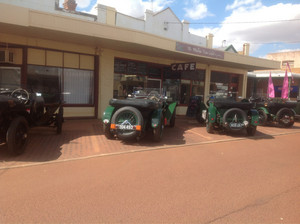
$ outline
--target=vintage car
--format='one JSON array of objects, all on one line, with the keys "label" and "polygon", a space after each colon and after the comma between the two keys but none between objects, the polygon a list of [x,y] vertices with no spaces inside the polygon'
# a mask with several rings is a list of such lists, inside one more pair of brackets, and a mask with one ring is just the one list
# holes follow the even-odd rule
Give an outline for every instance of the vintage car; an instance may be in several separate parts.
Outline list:
[{"label": "vintage car", "polygon": [[12,91],[7,89],[2,89],[0,92],[0,144],[4,144],[6,143],[9,153],[13,155],[18,155],[23,153],[25,149],[28,138],[29,127],[38,126],[52,126],[56,128],[56,132],[60,134],[62,130],[63,116],[63,107],[60,98],[55,97],[55,103],[51,99],[47,103],[41,93],[29,93],[26,89],[19,88]]},{"label": "vintage car", "polygon": [[151,131],[153,135],[153,140],[157,142],[161,140],[163,135],[164,127],[168,125],[174,128],[175,122],[175,112],[177,103],[175,102],[169,103],[166,97],[161,94],[161,90],[153,89],[141,89],[135,88],[132,95],[130,95],[125,99],[111,99],[108,106],[104,112],[102,120],[103,120],[103,129],[106,137],[109,139],[116,137],[121,140],[130,140],[134,139],[138,140],[145,135],[147,131]]},{"label": "vintage car", "polygon": [[246,102],[242,101],[238,102],[231,98],[219,98],[213,97],[208,100],[207,103],[208,108],[202,112],[202,117],[205,118],[206,125],[206,129],[208,133],[213,133],[215,129],[227,131],[240,131],[246,129],[248,135],[253,136],[256,132],[257,127],[259,123],[259,118],[258,111],[252,107],[254,107],[254,103]]},{"label": "vintage car", "polygon": [[296,114],[295,110],[297,107],[297,103],[296,101],[292,101],[280,99],[272,99],[260,98],[262,97],[255,98],[251,97],[248,101],[255,103],[255,106],[259,113],[259,119],[260,125],[265,125],[273,123],[278,124],[282,127],[291,127],[293,126]]}]

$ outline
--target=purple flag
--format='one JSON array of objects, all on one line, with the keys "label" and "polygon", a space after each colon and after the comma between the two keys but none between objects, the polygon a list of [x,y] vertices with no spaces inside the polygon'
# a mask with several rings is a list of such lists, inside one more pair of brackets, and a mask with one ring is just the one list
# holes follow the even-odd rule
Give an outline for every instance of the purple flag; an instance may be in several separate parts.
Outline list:
[{"label": "purple flag", "polygon": [[274,89],[273,80],[272,82],[271,71],[270,73],[268,83],[267,97],[270,98],[274,98],[275,96]]},{"label": "purple flag", "polygon": [[285,75],[282,88],[281,97],[283,99],[287,99],[289,94],[288,95],[289,91],[288,78],[287,72],[287,68],[285,74]]}]

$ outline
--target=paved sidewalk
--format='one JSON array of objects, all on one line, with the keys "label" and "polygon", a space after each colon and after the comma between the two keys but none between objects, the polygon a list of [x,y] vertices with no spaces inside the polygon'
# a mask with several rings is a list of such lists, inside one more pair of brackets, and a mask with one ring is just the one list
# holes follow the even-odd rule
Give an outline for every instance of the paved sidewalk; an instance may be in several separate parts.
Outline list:
[{"label": "paved sidewalk", "polygon": [[[150,133],[144,138],[138,142],[134,141],[130,142],[125,142],[118,140],[107,140],[103,133],[101,121],[96,119],[78,120],[65,120],[63,127],[62,135],[57,135],[54,128],[44,127],[32,128],[30,132],[30,138],[25,153],[16,157],[11,157],[5,149],[5,146],[0,146],[0,169],[38,164],[46,162],[52,162],[69,160],[97,156],[131,152],[143,150],[151,150],[165,148],[177,147],[195,144],[207,144],[218,141],[229,141],[240,140],[244,138],[248,138],[245,131],[238,133],[230,133],[226,134],[222,133],[208,134],[204,126],[201,126],[195,119],[180,117],[176,119],[176,123],[174,128],[166,127],[164,131],[164,136],[162,141],[158,143],[153,142]],[[300,123],[296,121],[294,127],[290,128],[279,128],[274,126],[270,127],[258,127],[256,135],[250,139],[257,140],[262,138],[273,139],[273,136],[292,133],[299,133],[300,138]]]}]

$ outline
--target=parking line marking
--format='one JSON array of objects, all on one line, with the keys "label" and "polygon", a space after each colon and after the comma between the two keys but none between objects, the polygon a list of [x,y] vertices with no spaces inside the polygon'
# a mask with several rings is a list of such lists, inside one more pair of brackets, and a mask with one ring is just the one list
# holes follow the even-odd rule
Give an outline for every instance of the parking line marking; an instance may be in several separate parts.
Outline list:
[{"label": "parking line marking", "polygon": [[192,132],[192,133],[200,136],[206,139],[212,139],[212,137],[206,136],[191,130],[187,130],[187,132]]}]

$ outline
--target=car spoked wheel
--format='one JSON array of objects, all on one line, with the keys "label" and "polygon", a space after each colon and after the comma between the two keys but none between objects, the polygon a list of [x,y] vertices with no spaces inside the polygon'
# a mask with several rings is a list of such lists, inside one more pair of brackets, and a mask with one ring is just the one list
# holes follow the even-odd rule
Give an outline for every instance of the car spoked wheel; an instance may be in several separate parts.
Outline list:
[{"label": "car spoked wheel", "polygon": [[6,135],[7,141],[7,145],[9,153],[13,155],[19,155],[23,153],[28,139],[28,124],[25,118],[23,117],[16,117],[11,123],[11,124],[7,132],[7,137]]},{"label": "car spoked wheel", "polygon": [[142,128],[143,119],[142,115],[139,110],[133,107],[127,106],[129,107],[123,107],[116,111],[112,118],[111,123],[111,127],[113,127],[116,131],[117,137],[123,140],[127,140],[136,138],[137,137],[141,134]]},{"label": "car spoked wheel", "polygon": [[246,113],[242,110],[238,108],[233,108],[226,111],[223,116],[223,123],[224,127],[233,131],[238,131],[248,126],[249,124],[248,120],[247,122],[247,117]]},{"label": "car spoked wheel", "polygon": [[287,108],[283,108],[279,110],[276,115],[276,118],[280,126],[285,127],[289,127],[293,126],[294,122],[294,115],[293,111]]}]

